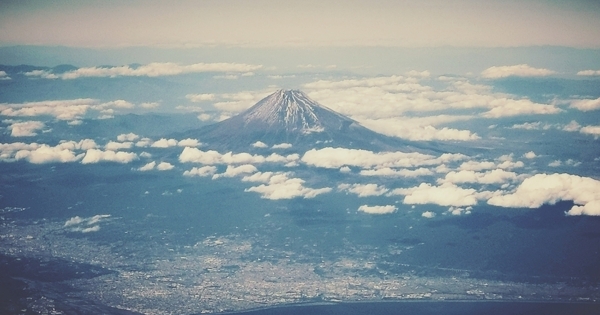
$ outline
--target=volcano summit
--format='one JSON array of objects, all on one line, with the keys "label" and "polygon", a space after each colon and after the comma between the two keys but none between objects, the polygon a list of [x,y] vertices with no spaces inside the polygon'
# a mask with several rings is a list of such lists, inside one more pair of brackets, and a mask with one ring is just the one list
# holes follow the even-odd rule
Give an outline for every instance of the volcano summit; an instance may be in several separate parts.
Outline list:
[{"label": "volcano summit", "polygon": [[271,145],[281,143],[289,143],[298,148],[312,148],[326,146],[332,146],[378,150],[389,149],[407,145],[405,142],[379,134],[364,127],[354,120],[338,113],[318,103],[299,90],[279,90],[263,99],[253,106],[240,114],[218,123],[188,132],[185,136],[196,137],[212,147],[231,150],[246,149],[252,144],[258,141]]}]

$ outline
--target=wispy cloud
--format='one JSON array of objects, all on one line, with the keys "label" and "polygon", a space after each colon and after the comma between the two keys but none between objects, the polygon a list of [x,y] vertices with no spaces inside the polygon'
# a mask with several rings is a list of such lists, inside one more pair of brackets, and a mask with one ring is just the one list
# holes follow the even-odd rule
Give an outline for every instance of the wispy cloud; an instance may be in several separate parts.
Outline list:
[{"label": "wispy cloud", "polygon": [[495,79],[509,77],[513,76],[520,77],[540,77],[552,75],[556,73],[555,71],[543,68],[535,68],[530,66],[526,64],[518,64],[520,65],[506,66],[494,66],[487,69],[482,72],[481,75],[484,78],[491,79]]},{"label": "wispy cloud", "polygon": [[218,72],[242,72],[244,73],[260,69],[263,65],[254,65],[238,63],[199,63],[188,65],[181,65],[170,62],[164,63],[152,63],[137,67],[127,66],[105,67],[85,67],[59,74],[54,74],[47,71],[36,70],[24,74],[28,76],[35,76],[48,79],[54,79],[59,78],[65,80],[81,78],[98,77],[107,77],[111,78],[123,76],[145,76],[149,77],[170,76],[193,73]]}]

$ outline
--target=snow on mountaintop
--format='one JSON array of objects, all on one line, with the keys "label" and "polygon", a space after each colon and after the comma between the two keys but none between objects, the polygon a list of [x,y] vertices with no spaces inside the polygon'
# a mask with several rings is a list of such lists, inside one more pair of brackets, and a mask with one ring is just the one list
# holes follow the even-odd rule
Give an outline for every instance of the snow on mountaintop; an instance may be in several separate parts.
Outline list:
[{"label": "snow on mountaintop", "polygon": [[304,133],[321,132],[327,128],[332,119],[351,123],[352,120],[336,113],[312,100],[304,93],[298,90],[280,90],[265,98],[245,112],[241,114],[245,126],[259,123],[268,129],[279,128],[284,129],[288,132],[300,132]]}]

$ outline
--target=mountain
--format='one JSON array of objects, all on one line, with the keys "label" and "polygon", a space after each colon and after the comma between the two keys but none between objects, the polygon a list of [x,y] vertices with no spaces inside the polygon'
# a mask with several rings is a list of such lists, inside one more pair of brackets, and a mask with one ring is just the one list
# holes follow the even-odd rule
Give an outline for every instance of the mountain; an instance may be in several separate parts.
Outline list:
[{"label": "mountain", "polygon": [[306,94],[298,90],[279,90],[263,99],[253,106],[240,114],[218,123],[184,133],[185,137],[195,137],[212,148],[231,150],[246,150],[254,143],[260,141],[270,146],[282,143],[289,143],[295,148],[301,149],[316,148],[330,146],[376,150],[398,149],[400,146],[410,151],[414,149],[409,142],[379,134],[362,126],[357,122],[326,107],[309,98]]}]

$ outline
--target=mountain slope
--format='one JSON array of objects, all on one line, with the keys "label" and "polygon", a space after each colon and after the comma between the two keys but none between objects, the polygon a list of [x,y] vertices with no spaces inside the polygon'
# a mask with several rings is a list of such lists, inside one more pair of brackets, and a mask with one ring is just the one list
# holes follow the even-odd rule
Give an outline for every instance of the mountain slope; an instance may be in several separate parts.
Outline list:
[{"label": "mountain slope", "polygon": [[408,142],[382,135],[365,128],[355,121],[313,101],[303,92],[296,90],[280,90],[263,99],[253,106],[240,114],[218,123],[185,133],[185,136],[198,138],[212,148],[231,150],[245,150],[255,142],[260,141],[270,146],[281,143],[291,143],[295,149],[305,149],[331,146],[377,150],[397,149],[401,147],[407,150],[415,150]]}]

